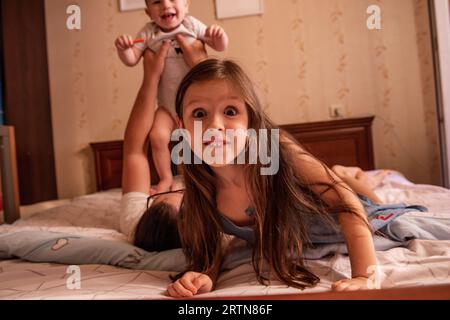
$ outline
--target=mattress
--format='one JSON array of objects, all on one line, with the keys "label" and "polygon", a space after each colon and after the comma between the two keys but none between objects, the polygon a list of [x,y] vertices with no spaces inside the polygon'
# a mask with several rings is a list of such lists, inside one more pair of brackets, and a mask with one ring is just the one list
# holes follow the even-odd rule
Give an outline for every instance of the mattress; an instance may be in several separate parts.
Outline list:
[{"label": "mattress", "polygon": [[[166,294],[166,287],[170,283],[169,272],[141,270],[133,270],[107,265],[84,265],[76,266],[80,277],[80,288],[72,288],[68,283],[73,275],[73,266],[50,263],[35,263],[14,259],[0,261],[0,299],[77,299],[90,300],[119,299],[170,299]],[[115,241],[125,241],[125,236],[118,231],[120,190],[110,190],[65,201],[43,209],[32,210],[13,225],[0,225],[0,234],[31,230],[61,232],[82,235]],[[446,284],[450,284],[450,241],[412,240],[405,246],[377,252],[381,273],[381,287],[386,288]],[[328,291],[332,283],[351,275],[349,258],[345,255],[337,254],[322,259],[306,261],[306,266],[322,279],[315,288],[300,291],[273,280],[269,286],[259,285],[250,262],[242,264],[221,274],[214,292],[197,296],[199,298],[242,297],[259,295],[297,294]],[[386,202],[395,203],[401,202],[425,205],[430,210],[426,213],[406,213],[412,215],[450,217],[450,190],[434,186],[413,184],[398,173],[393,173],[384,180],[375,191],[380,198]]]}]

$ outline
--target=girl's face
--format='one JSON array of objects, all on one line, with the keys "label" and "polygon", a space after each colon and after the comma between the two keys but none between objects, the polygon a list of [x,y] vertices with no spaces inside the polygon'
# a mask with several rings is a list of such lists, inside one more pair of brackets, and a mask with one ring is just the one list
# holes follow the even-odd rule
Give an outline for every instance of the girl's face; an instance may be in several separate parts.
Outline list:
[{"label": "girl's face", "polygon": [[153,21],[165,31],[170,31],[175,29],[182,23],[185,18],[188,11],[188,0],[147,0],[147,8],[146,12]]},{"label": "girl's face", "polygon": [[190,134],[190,145],[196,156],[203,160],[209,165],[213,167],[221,167],[230,164],[245,149],[249,118],[248,111],[245,103],[240,95],[228,81],[224,80],[209,80],[211,81],[197,82],[191,85],[186,92],[183,102],[183,118],[181,126],[185,128]]}]

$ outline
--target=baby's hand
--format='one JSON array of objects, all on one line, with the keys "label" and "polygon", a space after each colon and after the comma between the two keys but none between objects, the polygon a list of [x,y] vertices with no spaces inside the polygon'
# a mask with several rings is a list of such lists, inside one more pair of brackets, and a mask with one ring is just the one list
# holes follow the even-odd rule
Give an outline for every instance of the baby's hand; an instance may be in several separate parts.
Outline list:
[{"label": "baby's hand", "polygon": [[205,39],[206,43],[212,47],[214,49],[218,51],[223,51],[227,49],[229,40],[227,35],[223,28],[217,25],[212,25],[206,29],[205,35]]},{"label": "baby's hand", "polygon": [[205,36],[206,38],[210,38],[212,40],[217,40],[222,38],[223,36],[224,38],[225,33],[224,29],[220,26],[216,25],[211,25],[206,29]]},{"label": "baby's hand", "polygon": [[116,48],[120,51],[124,51],[134,46],[134,41],[132,36],[128,35],[122,35],[118,37],[115,42]]},{"label": "baby's hand", "polygon": [[175,282],[169,285],[167,289],[169,296],[176,298],[192,297],[197,294],[210,292],[213,286],[213,282],[209,276],[205,274],[194,272],[188,272]]},{"label": "baby's hand", "polygon": [[340,280],[334,283],[333,282],[332,289],[335,291],[350,291],[363,290],[367,290],[368,288],[368,283],[369,279],[365,277],[357,277],[350,279],[346,279]]}]

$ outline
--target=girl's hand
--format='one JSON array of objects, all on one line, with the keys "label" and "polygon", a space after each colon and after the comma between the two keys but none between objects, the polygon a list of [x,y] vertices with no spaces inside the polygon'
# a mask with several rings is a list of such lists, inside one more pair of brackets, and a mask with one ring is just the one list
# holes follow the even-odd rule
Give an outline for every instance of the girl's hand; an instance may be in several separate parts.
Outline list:
[{"label": "girl's hand", "polygon": [[129,35],[122,35],[118,37],[115,42],[116,48],[120,51],[124,51],[128,49],[133,47],[134,45],[133,41],[133,37]]},{"label": "girl's hand", "polygon": [[350,279],[346,279],[340,280],[332,284],[332,290],[337,291],[350,291],[363,290],[367,290],[368,288],[368,283],[369,279],[365,277],[357,277]]},{"label": "girl's hand", "polygon": [[169,285],[167,289],[169,296],[176,298],[192,297],[197,294],[210,292],[213,286],[213,282],[209,276],[205,274],[194,272],[187,272],[180,279],[173,283]]},{"label": "girl's hand", "polygon": [[207,58],[207,54],[204,43],[199,40],[197,40],[191,44],[188,44],[185,36],[181,34],[177,34],[176,39],[181,48],[183,52],[184,59],[187,65],[192,68],[199,63]]},{"label": "girl's hand", "polygon": [[159,79],[164,69],[165,62],[170,45],[168,42],[164,42],[159,51],[156,53],[149,49],[145,50],[144,55],[144,78],[148,80],[151,76],[153,78]]}]

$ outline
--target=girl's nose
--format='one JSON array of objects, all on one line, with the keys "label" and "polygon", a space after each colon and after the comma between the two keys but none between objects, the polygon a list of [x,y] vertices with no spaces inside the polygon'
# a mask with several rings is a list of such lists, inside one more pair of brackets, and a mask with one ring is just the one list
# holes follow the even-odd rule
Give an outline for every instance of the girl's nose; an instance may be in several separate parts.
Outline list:
[{"label": "girl's nose", "polygon": [[225,129],[223,118],[221,114],[214,114],[214,116],[212,117],[207,129],[215,130],[224,131]]}]

